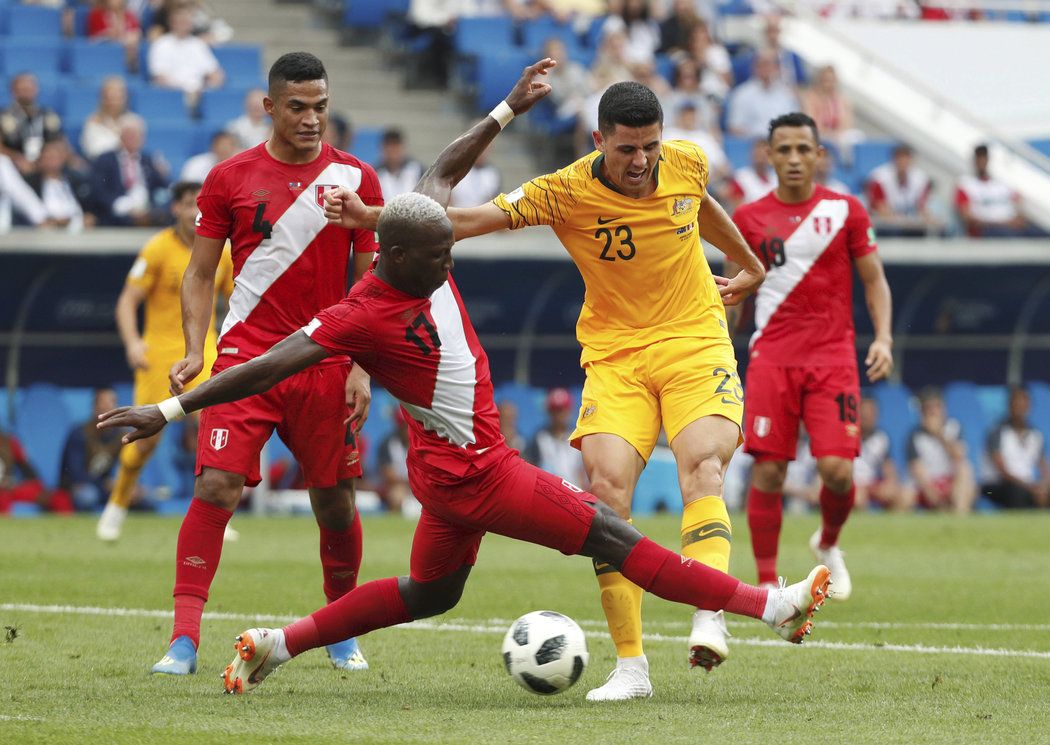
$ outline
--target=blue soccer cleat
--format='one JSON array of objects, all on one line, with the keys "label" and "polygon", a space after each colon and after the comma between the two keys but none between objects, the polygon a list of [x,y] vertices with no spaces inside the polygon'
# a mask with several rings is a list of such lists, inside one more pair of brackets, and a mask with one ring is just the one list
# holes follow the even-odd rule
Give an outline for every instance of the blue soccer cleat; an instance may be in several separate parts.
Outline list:
[{"label": "blue soccer cleat", "polygon": [[349,670],[367,670],[369,665],[359,648],[356,638],[351,638],[346,640],[326,647],[331,663],[336,669]]},{"label": "blue soccer cleat", "polygon": [[197,667],[196,650],[189,636],[183,635],[173,641],[164,657],[151,668],[151,674],[178,675],[187,675],[195,673]]}]

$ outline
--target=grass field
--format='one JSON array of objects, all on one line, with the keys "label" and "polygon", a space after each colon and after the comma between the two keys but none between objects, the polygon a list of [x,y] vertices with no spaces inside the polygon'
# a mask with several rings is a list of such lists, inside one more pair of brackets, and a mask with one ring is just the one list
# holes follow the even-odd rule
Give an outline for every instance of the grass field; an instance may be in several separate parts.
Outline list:
[{"label": "grass field", "polygon": [[[319,650],[293,661],[251,695],[221,696],[220,670],[232,656],[232,636],[250,625],[280,625],[315,608],[320,598],[320,574],[313,521],[301,518],[235,519],[242,540],[226,547],[204,624],[199,673],[190,679],[150,678],[147,668],[160,657],[168,640],[176,519],[131,518],[123,541],[113,547],[96,542],[91,519],[0,520],[0,625],[17,629],[0,638],[0,743],[193,743],[448,742],[623,743],[629,742],[1050,743],[1050,514],[996,514],[963,519],[934,515],[857,515],[843,538],[854,579],[854,599],[821,612],[812,641],[800,649],[781,642],[758,622],[734,618],[732,657],[710,676],[685,667],[688,610],[650,596],[644,605],[655,699],[611,705],[587,704],[584,693],[604,680],[615,655],[603,624],[589,562],[495,537],[487,538],[461,605],[450,614],[421,624],[377,632],[361,642],[373,669],[363,673],[336,673]],[[562,695],[543,699],[521,690],[504,672],[498,651],[509,620],[541,607],[568,613],[587,630],[592,660],[579,685]],[[405,572],[412,525],[396,518],[366,518],[364,575],[369,578]],[[786,519],[780,571],[795,580],[811,566],[804,544],[817,518]],[[745,518],[736,515],[733,571],[746,579],[753,576]],[[665,545],[675,545],[677,519],[653,518],[638,525]]]}]

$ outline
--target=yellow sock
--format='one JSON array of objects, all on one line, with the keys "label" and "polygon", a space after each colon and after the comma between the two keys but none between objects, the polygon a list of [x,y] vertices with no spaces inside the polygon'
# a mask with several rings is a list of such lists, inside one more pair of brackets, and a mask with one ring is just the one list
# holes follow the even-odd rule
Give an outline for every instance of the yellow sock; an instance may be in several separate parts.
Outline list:
[{"label": "yellow sock", "polygon": [[687,504],[684,509],[681,522],[682,555],[723,572],[728,572],[731,543],[731,524],[724,501],[719,496],[706,496]]},{"label": "yellow sock", "polygon": [[149,458],[143,456],[137,445],[133,442],[122,447],[119,457],[119,467],[113,490],[108,502],[127,509],[132,501],[141,471]]},{"label": "yellow sock", "polygon": [[635,657],[643,655],[642,636],[641,605],[643,590],[606,563],[595,560],[594,565],[600,590],[601,604],[606,617],[610,635],[616,647],[618,657]]}]

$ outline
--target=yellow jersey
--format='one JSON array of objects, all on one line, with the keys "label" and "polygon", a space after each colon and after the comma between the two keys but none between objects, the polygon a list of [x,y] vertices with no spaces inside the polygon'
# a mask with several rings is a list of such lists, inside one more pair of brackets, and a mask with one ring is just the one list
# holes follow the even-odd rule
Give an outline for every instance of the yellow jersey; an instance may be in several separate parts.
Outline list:
[{"label": "yellow jersey", "polygon": [[497,196],[492,202],[509,216],[512,230],[535,225],[550,225],[580,271],[587,289],[577,325],[577,337],[583,349],[581,362],[585,364],[624,350],[639,349],[661,340],[685,337],[728,338],[724,307],[701,247],[697,214],[705,195],[709,173],[706,155],[695,144],[685,141],[664,141],[661,158],[653,172],[658,184],[653,194],[637,200],[619,193],[601,174],[602,153],[596,151],[557,172],[534,179],[513,192]]},{"label": "yellow jersey", "polygon": [[[145,291],[145,319],[143,336],[151,369],[158,368],[166,375],[169,366],[183,356],[185,351],[182,325],[180,292],[182,279],[191,257],[191,248],[181,241],[172,227],[160,232],[146,243],[128,274],[126,283]],[[216,292],[229,297],[233,289],[233,264],[228,246],[223,252],[216,274]],[[213,308],[204,350],[213,356],[217,341]]]}]

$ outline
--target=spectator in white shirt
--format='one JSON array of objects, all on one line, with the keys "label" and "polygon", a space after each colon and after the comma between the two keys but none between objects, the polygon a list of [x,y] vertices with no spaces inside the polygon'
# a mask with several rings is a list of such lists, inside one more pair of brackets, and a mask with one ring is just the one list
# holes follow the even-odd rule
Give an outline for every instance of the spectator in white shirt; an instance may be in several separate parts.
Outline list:
[{"label": "spectator in white shirt", "polygon": [[733,77],[731,59],[725,47],[714,40],[711,34],[709,26],[702,21],[694,26],[689,35],[687,52],[689,56],[704,72],[704,86],[716,93],[721,98],[725,97],[733,83]]},{"label": "spectator in white shirt", "polygon": [[943,399],[937,389],[926,389],[919,394],[921,416],[920,426],[911,433],[907,448],[908,465],[913,484],[903,502],[908,505],[917,504],[928,509],[951,509],[959,514],[969,512],[976,498],[976,486],[973,471],[968,460],[959,422],[948,417]]},{"label": "spectator in white shirt", "polygon": [[13,222],[12,208],[16,211],[30,224],[37,227],[54,225],[47,214],[44,204],[18,171],[11,158],[0,152],[0,233],[9,231]]},{"label": "spectator in white shirt", "polygon": [[193,35],[193,19],[192,10],[184,5],[173,10],[169,16],[170,31],[156,39],[150,47],[148,58],[148,72],[156,85],[181,90],[187,95],[188,102],[195,105],[201,91],[206,88],[214,88],[223,85],[224,74],[208,43]]},{"label": "spectator in white shirt", "polygon": [[224,131],[219,131],[212,136],[209,151],[192,156],[186,161],[180,173],[179,180],[184,182],[203,183],[207,176],[214,166],[238,153],[240,150],[238,141],[234,135]]},{"label": "spectator in white shirt", "polygon": [[728,129],[736,137],[767,137],[769,122],[776,117],[799,109],[798,101],[792,89],[781,80],[779,64],[775,54],[769,50],[762,50],[755,56],[752,78],[735,89],[730,96],[728,107]]},{"label": "spectator in white shirt", "polygon": [[702,126],[698,116],[695,104],[692,100],[686,99],[680,103],[674,111],[674,118],[671,124],[664,129],[663,140],[687,140],[699,146],[707,156],[709,172],[708,183],[715,187],[729,176],[729,165],[727,157],[717,138],[707,129]]},{"label": "spectator in white shirt", "polygon": [[225,130],[237,138],[239,149],[245,150],[269,139],[272,131],[272,122],[264,107],[263,101],[267,93],[260,89],[252,89],[246,94],[244,102],[244,113],[227,124]]},{"label": "spectator in white shirt", "polygon": [[1045,441],[1043,433],[1031,426],[1029,419],[1031,404],[1029,394],[1024,388],[1016,387],[1010,390],[1008,416],[988,434],[987,452],[995,473],[996,481],[985,487],[985,493],[998,505],[1008,508],[1050,507],[1050,468],[1045,451]]},{"label": "spectator in white shirt", "polygon": [[451,194],[450,206],[455,207],[467,208],[481,205],[491,200],[500,194],[502,178],[499,169],[488,161],[489,149],[485,149],[478,157],[475,164],[454,188]]},{"label": "spectator in white shirt", "polygon": [[527,461],[548,472],[573,484],[582,485],[585,479],[582,456],[579,450],[573,447],[568,438],[572,431],[569,426],[572,413],[572,397],[565,388],[554,388],[549,391],[546,400],[546,407],[548,414],[548,424],[537,432],[522,455]]},{"label": "spectator in white shirt", "polygon": [[1020,195],[1004,182],[993,177],[989,170],[989,147],[981,143],[975,148],[973,158],[974,174],[962,176],[958,181],[955,202],[958,215],[968,234],[973,237],[1024,237],[1033,234],[1020,208]]},{"label": "spectator in white shirt", "polygon": [[38,162],[38,170],[27,178],[27,182],[43,203],[48,218],[54,225],[68,228],[72,233],[95,224],[94,214],[84,212],[84,206],[89,200],[89,187],[85,176],[72,166],[70,148],[65,139],[45,143]]},{"label": "spectator in white shirt", "polygon": [[880,236],[910,236],[915,237],[940,232],[943,228],[941,221],[928,210],[928,199],[932,189],[932,182],[927,173],[914,164],[913,151],[907,144],[899,144],[894,149],[891,161],[874,168],[867,178],[866,192],[874,226]]},{"label": "spectator in white shirt", "polygon": [[754,201],[764,196],[774,189],[777,185],[776,175],[769,162],[768,155],[768,141],[764,138],[755,138],[752,144],[750,165],[737,169],[733,174],[726,195],[727,208],[732,211],[742,204]]},{"label": "spectator in white shirt", "polygon": [[660,45],[661,37],[659,26],[652,16],[648,0],[623,0],[610,6],[611,11],[603,27],[603,33],[622,31],[627,35],[626,57],[629,64],[652,62]]},{"label": "spectator in white shirt", "polygon": [[684,103],[688,102],[692,104],[698,118],[699,125],[710,131],[718,131],[721,112],[721,106],[724,90],[720,80],[709,71],[702,68],[691,57],[683,56],[677,60],[672,77],[672,90],[665,96],[664,109],[668,112],[678,111]]},{"label": "spectator in white shirt", "polygon": [[860,455],[854,460],[854,481],[856,488],[855,502],[858,509],[864,509],[870,504],[875,504],[889,510],[903,509],[907,504],[894,462],[890,455],[891,444],[888,434],[878,426],[879,412],[877,401],[870,398],[863,398],[860,405],[861,449]]},{"label": "spectator in white shirt", "polygon": [[381,141],[381,161],[376,170],[385,200],[389,200],[395,196],[412,191],[424,172],[422,164],[407,155],[402,131],[393,127],[384,131]]},{"label": "spectator in white shirt", "polygon": [[120,120],[128,111],[128,94],[126,84],[121,76],[113,76],[105,79],[100,89],[98,108],[86,120],[81,134],[80,143],[82,153],[88,160],[93,160],[103,153],[115,150],[120,146]]}]

